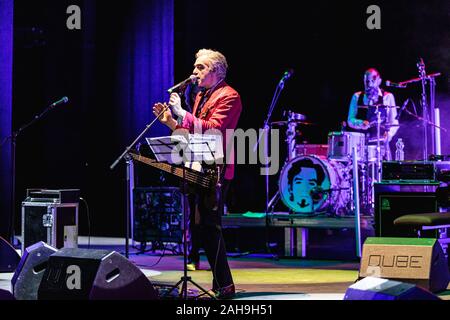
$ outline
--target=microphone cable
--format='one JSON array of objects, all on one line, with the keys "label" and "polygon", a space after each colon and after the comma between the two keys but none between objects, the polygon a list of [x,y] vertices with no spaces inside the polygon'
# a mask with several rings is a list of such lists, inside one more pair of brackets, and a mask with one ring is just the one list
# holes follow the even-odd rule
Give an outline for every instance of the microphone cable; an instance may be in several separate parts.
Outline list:
[{"label": "microphone cable", "polygon": [[84,198],[80,197],[79,199],[83,202],[86,208],[86,212],[88,223],[88,249],[90,249],[90,246],[91,230],[90,213],[88,204],[86,200]]}]

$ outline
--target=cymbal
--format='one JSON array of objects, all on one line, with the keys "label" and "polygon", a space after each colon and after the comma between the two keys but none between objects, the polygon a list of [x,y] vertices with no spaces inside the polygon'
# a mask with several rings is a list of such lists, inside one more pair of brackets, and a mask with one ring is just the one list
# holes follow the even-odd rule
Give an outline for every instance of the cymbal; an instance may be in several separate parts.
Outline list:
[{"label": "cymbal", "polygon": [[[387,129],[391,128],[392,127],[400,127],[400,124],[380,124],[380,128]],[[371,128],[375,128],[377,127],[377,123],[376,122],[372,122],[371,124],[370,122],[370,126]]]},{"label": "cymbal", "polygon": [[292,120],[290,121],[279,121],[271,122],[271,125],[281,125],[279,126],[288,125],[290,123],[294,123],[300,125],[317,125],[314,123],[304,121]]},{"label": "cymbal", "polygon": [[386,125],[382,125],[382,127],[387,128],[396,127],[400,127],[400,124],[384,124]]},{"label": "cymbal", "polygon": [[380,105],[358,105],[358,108],[366,109],[371,108],[400,108],[402,107],[396,106]]}]

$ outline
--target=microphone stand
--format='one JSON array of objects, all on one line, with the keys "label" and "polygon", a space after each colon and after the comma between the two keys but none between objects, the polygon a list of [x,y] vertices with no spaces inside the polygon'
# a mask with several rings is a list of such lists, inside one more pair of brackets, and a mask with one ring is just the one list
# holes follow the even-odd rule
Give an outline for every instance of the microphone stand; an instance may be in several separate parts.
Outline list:
[{"label": "microphone stand", "polygon": [[[275,91],[267,116],[266,121],[265,119],[263,127],[264,137],[264,155],[268,160],[268,148],[270,127],[269,122],[273,111],[280,96],[281,92],[284,88],[284,84],[283,78],[278,84]],[[271,202],[269,199],[269,181],[268,168],[268,164],[266,164],[267,169],[266,172],[266,205],[265,210],[266,216],[269,211],[269,203]],[[254,147],[254,152],[256,152],[257,147],[261,142],[262,136],[260,136],[257,142]]]},{"label": "microphone stand", "polygon": [[12,187],[11,198],[10,224],[9,228],[10,238],[10,243],[14,245],[15,227],[15,209],[16,195],[15,197],[16,181],[15,175],[16,169],[16,150],[17,138],[20,134],[23,131],[39,120],[57,105],[57,103],[53,103],[50,105],[39,114],[35,115],[32,120],[27,123],[23,125],[17,130],[12,132],[12,134],[4,139],[0,146],[1,148],[9,139],[11,142],[11,183]]},{"label": "microphone stand", "polygon": [[445,132],[449,132],[447,131],[449,130],[439,125],[435,124],[432,122],[427,120],[422,117],[418,116],[418,115],[413,113],[406,109],[404,111],[413,117],[419,120],[420,121],[425,122],[429,125],[434,127],[437,130],[441,130]]},{"label": "microphone stand", "polygon": [[[431,132],[432,145],[434,154],[441,154],[441,141],[440,130],[447,130],[441,127],[440,126],[440,116],[439,109],[435,105],[435,87],[436,85],[435,78],[442,74],[439,72],[426,75],[425,66],[422,57],[417,64],[419,71],[419,78],[415,78],[400,82],[399,84],[403,87],[410,83],[421,82],[422,86],[421,101],[423,112],[422,118],[409,112],[408,114],[412,115],[423,122],[424,142],[423,158],[427,161],[428,155],[428,125],[434,126],[434,131]],[[430,84],[430,111],[428,108],[426,90],[426,81],[428,80]],[[432,121],[429,121],[430,113]],[[434,110],[434,114],[430,112]]]},{"label": "microphone stand", "polygon": [[132,210],[131,206],[133,205],[131,202],[132,182],[134,185],[134,179],[132,179],[134,171],[133,163],[133,159],[129,154],[130,150],[135,146],[144,135],[164,113],[169,107],[169,105],[165,105],[165,106],[158,116],[149,124],[146,127],[130,145],[126,147],[124,151],[114,162],[110,167],[112,171],[122,159],[125,159],[126,165],[126,182],[127,186],[126,191],[127,195],[126,222],[126,229],[125,250],[125,254],[126,258],[129,258],[129,248],[130,226],[130,217]]},{"label": "microphone stand", "polygon": [[434,133],[432,136],[434,143],[434,148],[433,153],[439,155],[441,154],[441,136],[439,126],[440,128],[440,112],[439,108],[436,107],[435,102],[435,96],[436,82],[434,77],[429,77],[430,83],[430,108],[434,111],[432,114],[432,120],[436,125],[435,129],[431,132]]},{"label": "microphone stand", "polygon": [[[284,88],[285,82],[283,77],[278,84],[275,90],[269,109],[267,116],[264,122],[263,128],[264,144],[264,152],[265,160],[269,159],[268,158],[268,150],[270,127],[269,123],[274,109],[277,103],[281,93]],[[278,190],[272,199],[273,200],[269,200],[269,165],[267,162],[266,167],[265,183],[266,193],[265,218],[266,238],[266,248],[268,253],[270,253],[270,247],[268,237],[269,216],[270,208],[275,206],[275,200],[279,198],[279,192]],[[253,151],[256,152],[258,146],[261,142],[262,136],[260,136],[257,142],[254,147]],[[274,259],[278,259],[276,255]]]},{"label": "microphone stand", "polygon": [[428,113],[427,99],[426,90],[426,80],[425,65],[422,59],[421,58],[419,62],[417,65],[419,69],[419,75],[420,77],[422,90],[421,95],[421,101],[423,113],[423,117],[425,121],[423,123],[424,141],[423,156],[423,160],[427,160],[428,156],[428,121],[429,116]]}]

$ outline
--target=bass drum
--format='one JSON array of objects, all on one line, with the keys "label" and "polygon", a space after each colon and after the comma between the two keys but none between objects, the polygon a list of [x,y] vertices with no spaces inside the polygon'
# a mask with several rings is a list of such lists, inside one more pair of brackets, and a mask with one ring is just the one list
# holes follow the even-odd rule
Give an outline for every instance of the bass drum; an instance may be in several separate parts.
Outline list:
[{"label": "bass drum", "polygon": [[349,211],[349,207],[351,203],[351,179],[350,175],[351,171],[341,162],[333,160],[322,159],[314,155],[300,156],[293,159],[283,167],[279,180],[279,188],[280,196],[284,204],[295,213],[313,215],[324,213],[330,213],[338,215],[344,215]]}]

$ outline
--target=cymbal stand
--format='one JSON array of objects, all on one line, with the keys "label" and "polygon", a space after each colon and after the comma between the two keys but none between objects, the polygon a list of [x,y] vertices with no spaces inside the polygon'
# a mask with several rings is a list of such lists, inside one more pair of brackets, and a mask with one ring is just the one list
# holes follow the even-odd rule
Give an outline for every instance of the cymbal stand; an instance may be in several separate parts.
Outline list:
[{"label": "cymbal stand", "polygon": [[[440,132],[444,129],[440,127],[440,115],[439,108],[436,108],[435,103],[435,78],[441,75],[441,73],[426,74],[424,61],[421,57],[417,65],[419,72],[419,78],[415,78],[400,82],[402,88],[411,83],[421,82],[422,88],[421,97],[422,113],[422,117],[417,116],[417,110],[415,115],[408,113],[414,116],[418,119],[422,121],[423,129],[423,146],[424,144],[423,153],[423,157],[426,161],[428,157],[428,125],[434,126],[434,131],[431,129],[431,140],[432,152],[438,155],[441,151],[441,141]],[[427,103],[426,86],[426,81],[429,80],[430,88],[430,104]]]},{"label": "cymbal stand", "polygon": [[428,158],[428,111],[426,91],[426,74],[424,61],[421,57],[420,60],[417,64],[417,66],[419,70],[419,76],[421,80],[422,89],[421,96],[421,101],[423,113],[423,117],[425,121],[423,123],[424,140],[423,155],[423,160],[427,160]]},{"label": "cymbal stand", "polygon": [[[376,181],[379,182],[381,181],[381,161],[382,163],[381,154],[380,136],[381,132],[381,113],[379,108],[381,107],[377,106],[376,108],[377,122],[377,145],[376,152],[377,150],[376,169]],[[373,185],[372,183],[372,187],[373,189]]]},{"label": "cymbal stand", "polygon": [[[285,73],[282,78],[277,85],[269,109],[266,120],[265,120],[263,128],[263,135],[260,135],[259,139],[255,145],[252,151],[256,152],[258,146],[264,137],[264,150],[265,162],[268,158],[268,149],[270,129],[270,120],[274,109],[283,90],[285,85],[285,81],[289,79],[292,73]],[[266,187],[266,203],[265,210],[266,216],[269,212],[269,204],[271,201],[269,198],[269,172],[270,164],[268,163],[264,165],[266,166],[266,171],[265,175],[266,177],[265,181]]]},{"label": "cymbal stand", "polygon": [[[263,134],[259,138],[256,144],[254,145],[253,152],[257,152],[256,151],[263,138],[264,157],[265,157],[264,161],[268,161],[269,149],[269,136],[271,131],[270,122],[271,117],[276,105],[283,90],[285,85],[285,81],[289,79],[292,73],[287,74],[285,73],[277,85],[268,111],[267,117],[264,122],[263,129]],[[270,200],[269,175],[270,163],[267,162],[265,165],[266,169],[265,176],[265,191],[266,195],[265,214],[266,244],[267,250],[270,254],[270,247],[268,237],[269,218],[270,210],[270,206],[275,203],[279,197],[279,189],[276,193]]]}]

